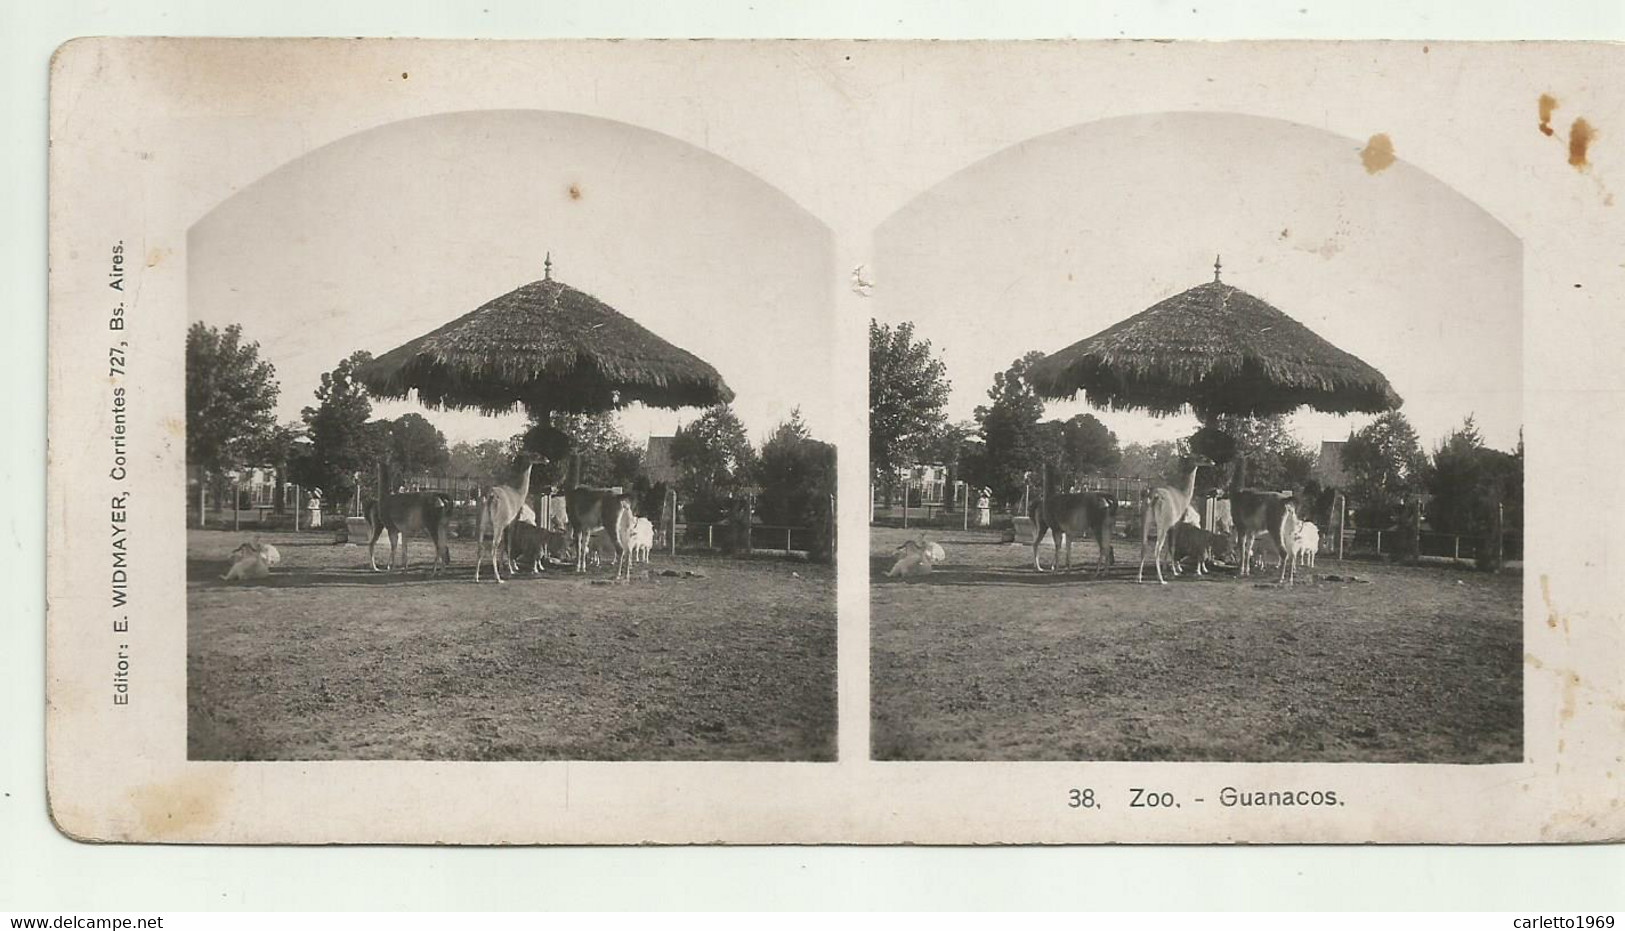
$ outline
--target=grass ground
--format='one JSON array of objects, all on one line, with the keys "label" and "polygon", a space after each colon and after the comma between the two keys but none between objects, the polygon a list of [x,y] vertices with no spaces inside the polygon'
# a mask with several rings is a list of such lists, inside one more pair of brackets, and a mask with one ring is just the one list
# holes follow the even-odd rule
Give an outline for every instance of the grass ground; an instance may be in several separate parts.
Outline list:
[{"label": "grass ground", "polygon": [[[1521,574],[1485,575],[1465,569],[1415,568],[1327,560],[1289,589],[1224,572],[1201,581],[1189,573],[1164,585],[1134,583],[1140,545],[1118,540],[1118,565],[1103,579],[1093,578],[1094,547],[1074,546],[1074,564],[1087,568],[1056,574],[1033,572],[1031,548],[1002,543],[996,533],[932,531],[949,558],[932,575],[908,580],[884,578],[899,543],[918,533],[876,528],[871,533],[873,750],[876,758],[894,760],[1113,760],[1503,762],[1522,759]],[[1352,574],[1369,584],[1326,581],[1323,576]]]},{"label": "grass ground", "polygon": [[[452,541],[453,570],[433,579],[422,562],[405,573],[375,574],[367,567],[367,546],[334,546],[329,535],[268,532],[257,537],[278,547],[283,561],[267,581],[221,583],[228,552],[249,535],[194,529],[188,532],[189,757],[216,760],[411,759],[486,760],[831,760],[835,754],[835,585],[831,567],[779,561],[654,554],[651,569],[627,583],[609,584],[607,566],[588,577],[551,569],[535,579],[525,574],[505,585],[472,581],[473,543]],[[696,571],[705,577],[662,577],[664,569]],[[419,561],[431,552],[421,540],[414,549]]]}]

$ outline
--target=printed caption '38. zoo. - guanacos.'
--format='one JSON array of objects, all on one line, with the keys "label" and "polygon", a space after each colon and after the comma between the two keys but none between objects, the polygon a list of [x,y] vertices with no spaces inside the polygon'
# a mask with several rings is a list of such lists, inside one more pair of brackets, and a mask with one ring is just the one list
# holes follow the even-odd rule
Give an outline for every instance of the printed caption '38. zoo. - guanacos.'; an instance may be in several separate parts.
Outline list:
[{"label": "printed caption '38. zoo. - guanacos.'", "polygon": [[[1224,808],[1301,807],[1340,807],[1344,805],[1336,790],[1284,789],[1256,790],[1225,786],[1217,794],[1217,803]],[[1147,789],[1142,787],[1129,787],[1126,807],[1133,809],[1156,810],[1181,809],[1184,802],[1171,791]],[[1070,788],[1067,793],[1066,807],[1079,810],[1099,810],[1106,806],[1094,788]],[[1205,797],[1192,796],[1186,800],[1194,804],[1205,805],[1209,800]]]}]

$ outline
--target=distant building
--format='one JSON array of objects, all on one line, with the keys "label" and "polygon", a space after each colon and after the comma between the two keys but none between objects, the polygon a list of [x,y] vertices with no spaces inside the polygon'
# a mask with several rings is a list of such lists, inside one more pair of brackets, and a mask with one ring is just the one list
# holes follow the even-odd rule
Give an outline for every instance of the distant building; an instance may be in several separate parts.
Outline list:
[{"label": "distant building", "polygon": [[900,481],[909,489],[909,500],[911,504],[939,504],[944,501],[948,482],[948,469],[945,465],[930,463],[899,467],[897,474]]},{"label": "distant building", "polygon": [[1318,458],[1310,475],[1324,487],[1347,488],[1348,476],[1342,466],[1342,457],[1345,441],[1323,441]]},{"label": "distant building", "polygon": [[[246,507],[269,507],[275,504],[278,487],[276,482],[277,474],[272,468],[252,468],[227,472],[209,483],[208,495],[211,509],[229,504],[231,491],[236,488],[240,502]],[[202,470],[194,466],[188,466],[188,504],[196,503],[198,484]],[[214,500],[217,494],[224,495],[219,501]]]},{"label": "distant building", "polygon": [[644,469],[651,482],[673,484],[678,477],[672,458],[672,445],[675,438],[671,436],[649,436],[644,465]]}]

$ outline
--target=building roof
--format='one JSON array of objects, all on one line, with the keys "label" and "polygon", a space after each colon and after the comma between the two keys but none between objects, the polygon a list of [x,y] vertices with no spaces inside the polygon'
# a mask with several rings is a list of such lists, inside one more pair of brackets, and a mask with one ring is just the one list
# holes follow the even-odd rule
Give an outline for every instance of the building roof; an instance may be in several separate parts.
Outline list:
[{"label": "building roof", "polygon": [[644,465],[645,471],[652,482],[665,482],[669,484],[676,482],[677,476],[671,453],[674,436],[649,436]]},{"label": "building roof", "polygon": [[1322,442],[1320,451],[1311,475],[1325,487],[1346,487],[1348,477],[1342,466],[1342,452],[1346,441],[1327,441]]}]

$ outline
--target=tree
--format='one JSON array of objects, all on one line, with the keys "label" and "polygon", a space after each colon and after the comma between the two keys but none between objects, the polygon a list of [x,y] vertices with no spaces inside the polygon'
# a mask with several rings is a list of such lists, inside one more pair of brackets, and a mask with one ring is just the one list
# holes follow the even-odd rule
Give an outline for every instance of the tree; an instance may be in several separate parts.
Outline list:
[{"label": "tree", "polygon": [[708,409],[699,419],[676,430],[671,447],[671,458],[678,475],[676,482],[686,515],[692,520],[706,522],[719,520],[732,512],[731,504],[752,481],[755,455],[743,425],[729,405],[721,404]]},{"label": "tree", "polygon": [[481,486],[509,481],[509,469],[518,453],[518,448],[512,440],[502,440],[488,439],[475,444],[460,441],[449,449],[447,470],[455,477],[473,479]]},{"label": "tree", "polygon": [[1070,485],[1074,475],[1065,460],[1065,424],[1059,420],[1050,420],[1038,423],[1034,431],[1030,467],[1024,471],[1032,473],[1032,485],[1038,488],[1043,470],[1047,468],[1052,474],[1058,488],[1064,489]]},{"label": "tree", "polygon": [[1401,518],[1406,500],[1415,498],[1425,478],[1427,463],[1414,430],[1400,411],[1390,411],[1379,416],[1371,425],[1351,433],[1342,453],[1342,464],[1350,480],[1346,494],[1355,511],[1356,521],[1362,526],[1381,529],[1394,526]]},{"label": "tree", "polygon": [[1115,433],[1091,413],[1079,413],[1063,424],[1063,468],[1074,477],[1108,471],[1118,466],[1123,457]]},{"label": "tree", "polygon": [[324,373],[315,394],[318,405],[303,408],[302,415],[311,443],[311,453],[302,462],[301,484],[321,488],[330,502],[347,500],[355,488],[354,474],[361,473],[363,486],[370,489],[376,483],[371,471],[381,454],[377,429],[368,427],[372,406],[364,387],[355,378],[355,370],[372,359],[369,353],[358,351],[342,361],[330,372]]},{"label": "tree", "polygon": [[642,490],[650,487],[644,468],[645,450],[634,445],[628,444],[611,449],[608,464],[608,482],[611,486],[630,487]]},{"label": "tree", "polygon": [[541,457],[543,461],[536,474],[554,476],[547,481],[568,481],[567,464],[572,455],[580,458],[580,472],[576,479],[583,484],[599,487],[637,487],[640,492],[649,484],[643,474],[643,449],[623,432],[614,411],[589,414],[554,413],[546,424],[532,419],[530,428],[510,440],[511,446]]},{"label": "tree", "polygon": [[914,324],[905,321],[894,328],[870,320],[869,378],[870,410],[870,463],[874,479],[888,489],[901,468],[919,461],[946,422],[945,410],[950,390],[944,363],[934,355],[930,341],[914,337]]},{"label": "tree", "polygon": [[996,373],[988,397],[991,403],[976,408],[975,415],[984,444],[985,483],[993,489],[996,497],[1008,501],[1018,500],[1027,484],[1027,472],[1036,475],[1042,464],[1047,440],[1055,438],[1045,436],[1039,427],[1045,405],[1025,376],[1029,367],[1045,354],[1035,350],[1014,361],[1005,372]]},{"label": "tree", "polygon": [[1036,472],[1045,467],[1049,469],[1056,487],[1063,490],[1076,484],[1085,476],[1097,474],[1115,467],[1123,458],[1115,434],[1092,414],[1080,413],[1066,421],[1054,420],[1039,423],[1035,434],[1034,457],[1036,463],[1027,470]]},{"label": "tree", "polygon": [[269,464],[254,460],[265,454],[276,426],[275,412],[280,390],[273,364],[260,360],[258,342],[243,343],[241,325],[231,324],[222,331],[197,322],[188,329],[185,348],[186,454],[188,465],[218,477],[224,471]]},{"label": "tree", "polygon": [[[1498,551],[1496,536],[1503,531],[1521,529],[1523,472],[1522,444],[1512,454],[1486,447],[1473,419],[1469,415],[1462,426],[1445,438],[1435,450],[1426,477],[1426,486],[1429,496],[1426,513],[1430,526],[1441,532],[1460,534],[1478,539],[1481,557]],[[1481,559],[1480,564],[1488,568],[1495,567],[1495,559]]]},{"label": "tree", "polygon": [[1191,451],[1210,457],[1218,465],[1245,463],[1245,475],[1239,475],[1232,469],[1230,482],[1225,482],[1221,473],[1213,473],[1213,484],[1281,490],[1304,488],[1309,481],[1316,455],[1289,432],[1285,415],[1264,416],[1216,415],[1205,419],[1202,427],[1191,438]]},{"label": "tree", "polygon": [[1150,444],[1132,443],[1125,447],[1116,471],[1125,476],[1138,478],[1151,482],[1177,481],[1181,479],[1180,460],[1182,452],[1178,444],[1172,441],[1159,441]]},{"label": "tree", "polygon": [[834,552],[831,533],[832,505],[836,487],[836,455],[834,446],[814,439],[801,419],[798,409],[762,444],[758,472],[763,491],[759,499],[759,510],[764,522],[775,525],[808,528],[810,533],[809,551],[814,558],[827,559]]},{"label": "tree", "polygon": [[280,515],[285,513],[285,503],[281,488],[284,482],[290,481],[290,465],[300,455],[304,445],[300,442],[305,436],[305,428],[301,422],[290,422],[273,427],[264,433],[252,448],[251,455],[254,461],[264,464],[272,471],[271,485],[275,490],[273,501],[274,513]]},{"label": "tree", "polygon": [[[944,466],[947,472],[947,495],[958,496],[957,482],[973,483],[979,479],[979,475],[973,475],[972,470],[981,449],[980,442],[971,438],[977,433],[974,422],[946,423],[927,447],[923,457]],[[957,503],[957,498],[949,497],[949,503]]]},{"label": "tree", "polygon": [[388,464],[392,475],[403,477],[444,471],[451,461],[445,438],[441,431],[420,414],[407,413],[393,421],[380,421],[385,424],[383,441]]}]

